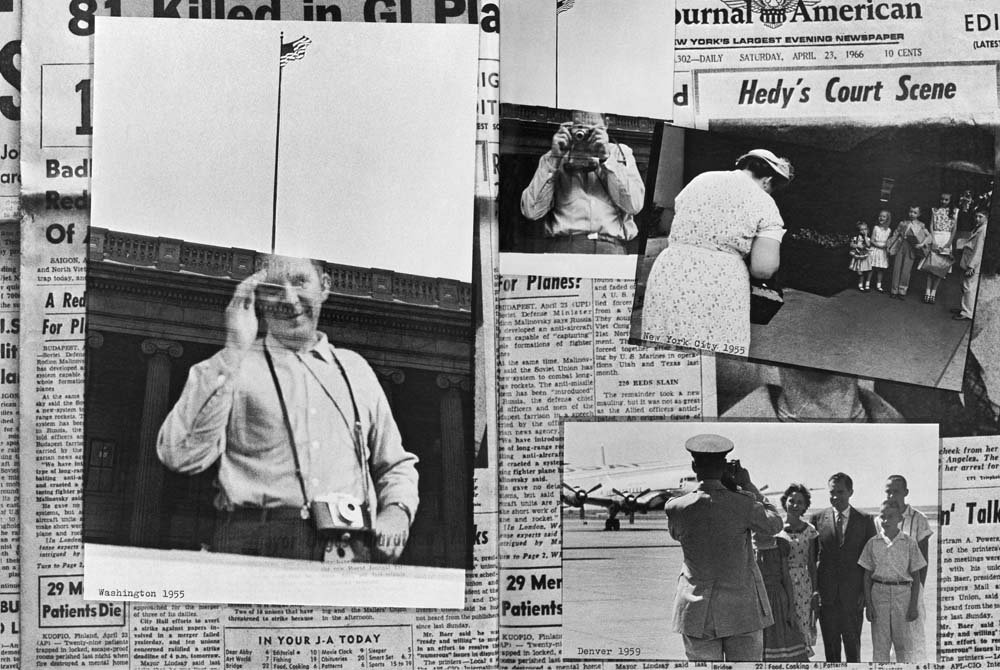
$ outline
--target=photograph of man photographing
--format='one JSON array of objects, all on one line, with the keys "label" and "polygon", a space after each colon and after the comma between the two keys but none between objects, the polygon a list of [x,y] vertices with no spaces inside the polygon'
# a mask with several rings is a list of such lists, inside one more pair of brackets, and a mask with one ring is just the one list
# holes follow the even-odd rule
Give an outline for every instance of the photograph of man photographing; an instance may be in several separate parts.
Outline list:
[{"label": "photograph of man photographing", "polygon": [[384,393],[367,361],[354,352],[334,347],[317,327],[323,303],[330,293],[331,280],[321,264],[302,258],[269,256],[261,269],[239,283],[225,311],[226,341],[221,351],[192,367],[182,393],[160,428],[156,451],[164,466],[181,474],[197,474],[219,461],[214,506],[218,512],[210,550],[217,552],[309,560],[394,562],[404,550],[418,502],[417,457],[403,448],[400,434]]},{"label": "photograph of man photographing", "polygon": [[717,435],[707,434],[690,437],[684,446],[692,454],[692,468],[699,482],[696,490],[669,501],[665,506],[670,535],[682,545],[683,567],[678,583],[674,611],[674,630],[682,635],[687,659],[694,661],[761,661],[764,653],[763,629],[774,623],[771,607],[753,548],[751,532],[774,535],[782,529],[782,520],[776,509],[751,481],[749,472],[736,461],[728,461],[726,456],[735,446],[730,439]]},{"label": "photograph of man photographing", "polygon": [[550,149],[541,158],[530,182],[520,195],[520,212],[528,220],[544,223],[545,253],[625,254],[627,242],[637,237],[637,227],[633,217],[643,208],[645,188],[631,148],[610,139],[603,114],[573,110],[571,120],[561,124],[552,137]]}]

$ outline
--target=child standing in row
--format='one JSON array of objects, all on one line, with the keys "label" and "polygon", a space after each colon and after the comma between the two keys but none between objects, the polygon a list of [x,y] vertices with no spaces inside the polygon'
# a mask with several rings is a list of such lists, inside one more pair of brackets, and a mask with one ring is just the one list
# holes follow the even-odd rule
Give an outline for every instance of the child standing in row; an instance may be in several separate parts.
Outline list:
[{"label": "child standing in row", "polygon": [[887,246],[891,233],[891,214],[888,210],[884,209],[879,212],[877,221],[872,230],[871,239],[871,247],[869,257],[870,262],[875,274],[876,282],[876,290],[884,293],[883,282],[884,271],[889,267],[889,256],[887,252]]},{"label": "child standing in row", "polygon": [[931,209],[930,236],[924,246],[924,257],[917,266],[928,275],[923,302],[927,304],[934,304],[936,300],[936,292],[942,280],[950,273],[953,262],[952,248],[957,230],[958,208],[951,208],[951,193],[943,192],[940,197],[940,206]]},{"label": "child standing in row", "polygon": [[858,273],[858,290],[864,292],[869,291],[872,266],[869,258],[870,254],[871,241],[868,235],[868,228],[866,223],[859,221],[856,225],[857,232],[850,242],[850,252],[851,260],[849,269]]},{"label": "child standing in row", "polygon": [[908,210],[908,219],[899,223],[889,242],[889,249],[898,246],[898,250],[894,256],[892,274],[891,297],[901,300],[905,299],[914,261],[917,257],[917,248],[924,244],[928,235],[926,225],[920,220],[921,208],[917,205],[911,205]]},{"label": "child standing in row", "polygon": [[890,648],[895,649],[897,663],[922,662],[913,646],[912,623],[919,618],[920,572],[927,564],[918,547],[917,541],[899,529],[902,518],[899,502],[891,498],[883,503],[880,519],[881,532],[868,540],[857,563],[865,569],[864,583],[865,605],[867,617],[871,623],[874,662],[890,662]]}]

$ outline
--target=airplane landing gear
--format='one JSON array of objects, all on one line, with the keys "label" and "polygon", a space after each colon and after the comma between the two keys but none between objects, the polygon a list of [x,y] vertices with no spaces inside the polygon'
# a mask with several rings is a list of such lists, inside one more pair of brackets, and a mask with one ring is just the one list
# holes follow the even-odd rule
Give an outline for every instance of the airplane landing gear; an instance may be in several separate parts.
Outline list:
[{"label": "airplane landing gear", "polygon": [[616,518],[612,519],[608,518],[605,523],[605,531],[616,531],[620,530],[621,525],[620,520]]}]

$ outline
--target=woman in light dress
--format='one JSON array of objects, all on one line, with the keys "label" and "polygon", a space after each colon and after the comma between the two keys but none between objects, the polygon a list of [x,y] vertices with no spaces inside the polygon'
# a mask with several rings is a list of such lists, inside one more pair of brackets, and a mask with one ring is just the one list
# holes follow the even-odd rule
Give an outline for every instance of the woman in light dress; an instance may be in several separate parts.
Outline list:
[{"label": "woman in light dress", "polygon": [[816,540],[818,533],[814,527],[802,518],[810,506],[811,496],[808,488],[802,484],[794,483],[788,486],[781,498],[782,505],[786,512],[786,522],[782,531],[776,536],[786,539],[790,545],[790,551],[788,559],[788,569],[792,584],[794,613],[796,621],[808,647],[810,657],[817,638],[815,622],[816,600]]},{"label": "woman in light dress", "polygon": [[[749,275],[762,279],[770,278],[778,269],[784,224],[771,194],[791,182],[793,170],[789,161],[763,149],[756,149],[740,157],[734,170],[705,172],[692,179],[677,196],[668,247],[659,254],[648,276],[643,308],[640,340],[686,347],[712,349],[720,353],[748,356],[750,340],[750,298]],[[749,270],[744,259],[749,256]]]}]

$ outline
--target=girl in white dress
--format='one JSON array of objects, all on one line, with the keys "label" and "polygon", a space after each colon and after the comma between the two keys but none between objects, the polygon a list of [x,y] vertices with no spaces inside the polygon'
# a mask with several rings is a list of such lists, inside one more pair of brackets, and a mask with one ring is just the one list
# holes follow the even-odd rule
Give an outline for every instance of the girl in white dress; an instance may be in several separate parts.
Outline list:
[{"label": "girl in white dress", "polygon": [[884,209],[879,212],[877,221],[871,232],[871,247],[869,253],[869,260],[876,279],[876,291],[885,293],[882,282],[884,271],[889,267],[888,254],[886,249],[891,233],[891,213]]},{"label": "girl in white dress", "polygon": [[860,221],[856,224],[856,234],[850,239],[850,260],[849,269],[858,273],[858,290],[864,292],[869,291],[872,266],[869,259],[871,244],[867,224]]}]

